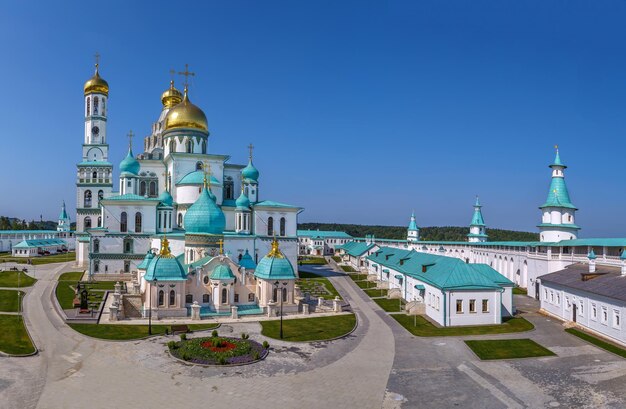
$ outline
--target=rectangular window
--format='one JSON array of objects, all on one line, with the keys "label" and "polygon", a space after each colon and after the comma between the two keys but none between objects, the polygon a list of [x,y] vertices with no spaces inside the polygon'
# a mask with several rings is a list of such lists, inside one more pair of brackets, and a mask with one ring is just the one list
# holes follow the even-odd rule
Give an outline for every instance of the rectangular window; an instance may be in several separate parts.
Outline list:
[{"label": "rectangular window", "polygon": [[456,300],[456,313],[458,314],[462,314],[463,312],[463,301],[461,300]]},{"label": "rectangular window", "polygon": [[548,290],[546,289],[544,289],[544,300],[547,301],[548,299]]},{"label": "rectangular window", "polygon": [[598,319],[597,318],[597,308],[595,303],[591,303],[591,318],[594,320]]},{"label": "rectangular window", "polygon": [[602,322],[603,324],[607,324],[608,322],[608,311],[606,307],[602,307]]},{"label": "rectangular window", "polygon": [[613,310],[613,327],[619,329],[621,324],[620,319],[620,311],[618,310]]},{"label": "rectangular window", "polygon": [[554,294],[551,290],[550,292],[550,302],[553,303],[554,303]]},{"label": "rectangular window", "polygon": [[566,296],[565,299],[565,306],[566,310],[570,311],[571,305],[569,297]]},{"label": "rectangular window", "polygon": [[469,302],[469,312],[472,313],[476,313],[476,300],[474,299],[470,299]]},{"label": "rectangular window", "polygon": [[482,312],[484,313],[488,313],[489,311],[489,303],[488,299],[483,299],[482,302]]},{"label": "rectangular window", "polygon": [[255,300],[255,295],[254,293],[250,293],[249,295],[248,293],[248,301],[250,302],[254,302]]},{"label": "rectangular window", "polygon": [[240,294],[236,293],[234,295],[234,302],[237,303],[239,302],[239,295]]},{"label": "rectangular window", "polygon": [[584,316],[584,305],[583,300],[579,300],[579,314],[580,316]]},{"label": "rectangular window", "polygon": [[557,293],[556,298],[556,304],[559,305],[560,305],[560,295],[561,294]]}]

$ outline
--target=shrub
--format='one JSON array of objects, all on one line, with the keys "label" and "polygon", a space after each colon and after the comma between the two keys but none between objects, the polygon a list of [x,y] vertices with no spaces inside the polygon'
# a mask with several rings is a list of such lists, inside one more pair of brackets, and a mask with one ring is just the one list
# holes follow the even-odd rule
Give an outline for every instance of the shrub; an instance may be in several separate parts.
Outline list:
[{"label": "shrub", "polygon": [[248,334],[244,332],[242,333],[241,334],[241,339],[247,340],[249,338],[249,334]]},{"label": "shrub", "polygon": [[216,337],[218,336],[218,332],[217,330],[213,330],[211,334],[212,334],[212,337]]},{"label": "shrub", "polygon": [[258,360],[260,359],[260,355],[259,351],[254,351],[253,355],[252,356],[253,360]]},{"label": "shrub", "polygon": [[183,334],[180,334],[180,340],[182,341],[186,341],[187,339],[187,335],[185,333],[181,333]]},{"label": "shrub", "polygon": [[176,342],[174,341],[169,341],[167,344],[168,348],[171,350],[176,349]]},{"label": "shrub", "polygon": [[265,340],[262,345],[264,347],[262,348],[268,349],[269,347],[270,346],[268,341],[266,340]]},{"label": "shrub", "polygon": [[226,357],[222,356],[219,356],[217,360],[217,364],[221,365],[225,365],[227,364],[227,360]]}]

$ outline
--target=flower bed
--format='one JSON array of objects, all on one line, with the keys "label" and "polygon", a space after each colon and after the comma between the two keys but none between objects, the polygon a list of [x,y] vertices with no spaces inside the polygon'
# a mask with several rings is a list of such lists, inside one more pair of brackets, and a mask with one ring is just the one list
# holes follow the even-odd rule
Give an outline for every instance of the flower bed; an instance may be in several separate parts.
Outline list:
[{"label": "flower bed", "polygon": [[178,342],[172,341],[168,343],[169,352],[175,357],[188,362],[207,365],[235,365],[251,363],[265,358],[269,351],[269,345],[267,348],[255,341],[247,339],[213,336],[215,337],[204,337],[200,338],[184,339]]}]

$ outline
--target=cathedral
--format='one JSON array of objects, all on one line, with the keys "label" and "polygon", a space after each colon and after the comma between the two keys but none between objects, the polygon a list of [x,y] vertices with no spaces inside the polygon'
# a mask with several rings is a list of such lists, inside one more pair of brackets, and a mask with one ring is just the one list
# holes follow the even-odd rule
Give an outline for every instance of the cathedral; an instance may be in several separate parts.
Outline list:
[{"label": "cathedral", "polygon": [[296,230],[298,215],[303,208],[269,200],[260,200],[260,172],[253,164],[253,146],[249,146],[248,165],[229,163],[230,156],[211,152],[207,116],[191,101],[187,84],[182,92],[175,88],[173,80],[161,96],[161,111],[144,142],[144,153],[133,154],[131,130],[127,154],[119,164],[119,180],[114,191],[113,166],[109,157],[107,127],[109,103],[109,85],[100,75],[97,63],[95,73],[84,85],[84,137],[81,162],[77,166],[77,195],[76,240],[77,262],[86,268],[90,278],[102,278],[135,282],[142,294],[142,309],[158,307],[160,316],[188,316],[192,304],[200,304],[204,314],[219,313],[237,305],[242,310],[254,311],[278,300],[278,290],[287,309],[294,308],[294,290],[298,245]]}]

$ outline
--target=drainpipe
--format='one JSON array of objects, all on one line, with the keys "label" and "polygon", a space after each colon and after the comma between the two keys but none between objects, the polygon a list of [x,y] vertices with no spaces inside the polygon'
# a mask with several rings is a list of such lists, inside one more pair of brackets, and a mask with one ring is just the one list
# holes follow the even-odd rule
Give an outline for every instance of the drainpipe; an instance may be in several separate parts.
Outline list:
[{"label": "drainpipe", "polygon": [[446,309],[446,294],[444,290],[442,288],[443,300],[443,326],[446,327],[446,316],[447,318]]}]

